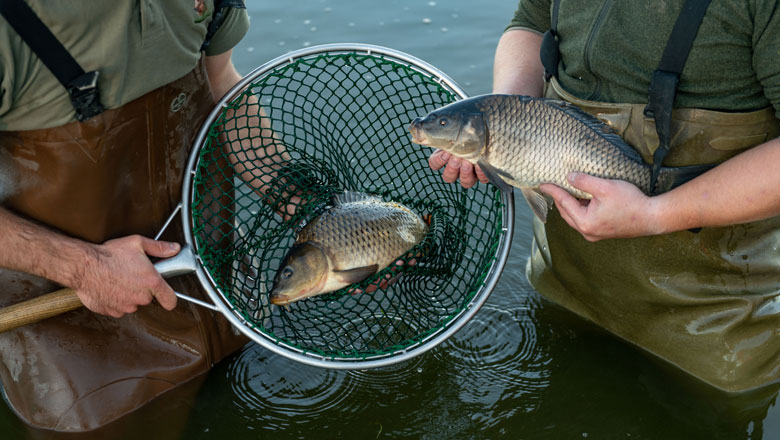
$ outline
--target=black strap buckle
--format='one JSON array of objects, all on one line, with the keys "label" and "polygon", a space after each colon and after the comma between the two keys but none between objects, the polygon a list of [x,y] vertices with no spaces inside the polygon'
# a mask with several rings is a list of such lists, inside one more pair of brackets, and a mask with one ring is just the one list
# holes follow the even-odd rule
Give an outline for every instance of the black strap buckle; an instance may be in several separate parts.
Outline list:
[{"label": "black strap buckle", "polygon": [[70,96],[71,102],[75,110],[77,119],[82,122],[102,113],[105,110],[100,102],[100,96],[97,84],[99,75],[99,71],[91,71],[76,77],[67,84],[66,89]]},{"label": "black strap buckle", "polygon": [[672,113],[679,76],[677,73],[660,70],[654,70],[649,89],[649,100],[647,105],[644,110],[644,115],[654,119],[659,141],[658,147],[653,154],[652,172],[650,185],[651,191],[654,191],[661,165],[663,161],[670,149],[671,125]]}]

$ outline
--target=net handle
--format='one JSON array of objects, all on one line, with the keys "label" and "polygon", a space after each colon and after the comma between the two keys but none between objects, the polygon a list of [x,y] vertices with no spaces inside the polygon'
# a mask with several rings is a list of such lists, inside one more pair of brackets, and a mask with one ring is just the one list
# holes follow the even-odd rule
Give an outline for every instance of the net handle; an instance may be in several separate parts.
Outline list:
[{"label": "net handle", "polygon": [[73,310],[77,309],[83,306],[74,289],[65,288],[60,290],[50,293],[0,309],[0,333],[22,326],[29,324]]},{"label": "net handle", "polygon": [[[83,307],[83,305],[74,289],[64,288],[59,290],[11,305],[0,309],[0,333],[19,327],[30,324]],[[158,273],[165,278],[191,273],[195,270],[195,258],[190,247],[185,245],[175,257],[159,261],[154,266]],[[180,293],[175,291],[176,297],[219,312],[219,308],[212,304]]]}]

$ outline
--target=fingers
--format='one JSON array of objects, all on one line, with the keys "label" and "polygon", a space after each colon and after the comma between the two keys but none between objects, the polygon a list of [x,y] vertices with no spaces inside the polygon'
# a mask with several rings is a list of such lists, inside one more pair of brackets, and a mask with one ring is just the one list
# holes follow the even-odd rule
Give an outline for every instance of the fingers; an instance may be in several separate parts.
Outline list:
[{"label": "fingers", "polygon": [[539,189],[553,198],[561,216],[570,227],[577,229],[577,221],[581,210],[585,209],[582,204],[581,201],[572,196],[569,192],[553,184],[542,184]]},{"label": "fingers", "polygon": [[479,181],[485,183],[489,182],[488,178],[479,168],[468,161],[453,156],[449,153],[442,150],[436,150],[429,158],[429,166],[434,170],[438,170],[444,167],[442,177],[445,182],[452,183],[460,180],[461,185],[465,188],[471,188]]},{"label": "fingers", "polygon": [[577,172],[572,172],[567,175],[567,179],[572,186],[594,196],[595,197],[604,195],[608,190],[610,182],[609,180],[603,179],[583,173]]},{"label": "fingers", "polygon": [[558,186],[553,184],[546,183],[540,185],[539,188],[542,191],[553,198],[556,202],[560,199],[568,197],[572,197],[567,191],[562,188]]},{"label": "fingers", "polygon": [[155,240],[145,237],[139,237],[141,241],[141,246],[146,254],[153,257],[164,258],[169,258],[175,256],[180,251],[180,247],[179,243]]},{"label": "fingers", "polygon": [[478,165],[474,165],[474,169],[478,180],[481,182],[485,184],[489,183],[489,179],[484,173]]},{"label": "fingers", "polygon": [[465,188],[471,188],[476,184],[477,180],[477,176],[474,169],[474,165],[467,161],[462,161],[460,168],[460,179],[461,185]]},{"label": "fingers", "polygon": [[449,160],[451,156],[450,154],[442,150],[435,150],[429,158],[429,166],[434,170],[438,170],[444,166]]},{"label": "fingers", "polygon": [[461,165],[461,159],[454,157],[450,157],[442,174],[443,181],[450,183],[454,183],[458,179],[460,175]]},{"label": "fingers", "polygon": [[117,317],[137,311],[138,307],[145,306],[156,300],[165,310],[171,310],[176,307],[177,299],[174,292],[161,275],[156,270],[149,257],[168,258],[176,255],[180,250],[180,245],[174,242],[158,241],[138,235],[133,235],[108,241],[96,247],[95,258],[89,260],[78,285],[77,292],[83,304],[89,309],[101,314]]},{"label": "fingers", "polygon": [[163,282],[164,287],[157,291],[152,293],[152,295],[160,305],[166,310],[171,311],[176,307],[177,303],[177,298],[174,292],[167,284],[168,283]]},{"label": "fingers", "polygon": [[[139,305],[148,305],[152,300],[156,300],[162,307],[169,311],[174,309],[177,303],[177,298],[173,290],[161,276],[155,273],[155,279],[148,281],[153,285],[149,289],[148,294],[148,298],[137,298],[135,302]],[[151,239],[146,237],[140,237],[142,248],[146,254],[153,257],[164,258],[169,258],[175,256],[179,252],[181,247],[178,243]],[[131,313],[136,310],[126,311],[126,313]]]},{"label": "fingers", "polygon": [[540,190],[549,195],[554,199],[556,205],[563,215],[564,211],[568,214],[575,212],[581,207],[579,200],[574,197],[567,191],[553,184],[540,184]]}]

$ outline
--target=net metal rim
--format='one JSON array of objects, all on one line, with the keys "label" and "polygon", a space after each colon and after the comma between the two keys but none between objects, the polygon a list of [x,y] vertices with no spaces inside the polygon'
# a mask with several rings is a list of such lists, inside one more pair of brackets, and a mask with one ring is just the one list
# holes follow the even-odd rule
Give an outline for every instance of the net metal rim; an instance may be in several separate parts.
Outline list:
[{"label": "net metal rim", "polygon": [[274,353],[303,364],[333,369],[365,369],[383,367],[402,362],[424,353],[439,345],[463,327],[480,309],[496,286],[508,258],[514,229],[514,194],[501,192],[502,202],[502,231],[495,259],[489,269],[482,287],[467,306],[446,325],[431,334],[412,347],[372,357],[350,358],[345,357],[333,358],[310,352],[282,343],[263,333],[254,330],[231,304],[227,297],[216,286],[215,282],[205,268],[197,249],[197,243],[192,234],[193,219],[191,212],[195,189],[194,180],[199,158],[199,152],[207,138],[211,126],[231,100],[241,93],[251,82],[281,66],[293,63],[299,59],[327,53],[354,53],[370,56],[378,55],[390,60],[402,63],[448,88],[461,100],[468,97],[464,90],[453,80],[434,66],[413,56],[391,48],[362,43],[334,43],[314,46],[286,53],[258,67],[245,76],[219,100],[202,125],[193,144],[182,185],[182,224],[185,243],[192,245],[195,261],[194,270],[202,286],[215,306],[231,324],[254,342]]}]

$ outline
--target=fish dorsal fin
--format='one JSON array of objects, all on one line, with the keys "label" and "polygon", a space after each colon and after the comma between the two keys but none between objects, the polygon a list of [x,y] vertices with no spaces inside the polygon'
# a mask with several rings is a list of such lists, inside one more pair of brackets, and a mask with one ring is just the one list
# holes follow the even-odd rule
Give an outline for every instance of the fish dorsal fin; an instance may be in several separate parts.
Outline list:
[{"label": "fish dorsal fin", "polygon": [[588,113],[573,104],[565,101],[549,99],[542,99],[545,104],[558,110],[578,120],[598,135],[617,147],[629,158],[640,163],[645,163],[640,154],[622,138],[608,125],[603,121]]},{"label": "fish dorsal fin", "polygon": [[349,203],[362,202],[382,202],[382,199],[377,196],[357,191],[346,190],[342,193],[338,194],[333,197],[332,202],[334,206],[341,205]]}]

